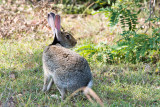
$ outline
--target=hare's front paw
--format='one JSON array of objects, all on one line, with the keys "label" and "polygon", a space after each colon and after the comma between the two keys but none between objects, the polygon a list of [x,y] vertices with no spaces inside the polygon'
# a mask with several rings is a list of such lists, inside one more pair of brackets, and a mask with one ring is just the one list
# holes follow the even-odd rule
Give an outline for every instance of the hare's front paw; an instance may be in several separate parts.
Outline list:
[{"label": "hare's front paw", "polygon": [[47,84],[47,81],[45,81],[43,87],[42,91],[45,92],[45,91],[49,91],[52,85],[53,81],[53,79],[51,77],[49,84]]}]

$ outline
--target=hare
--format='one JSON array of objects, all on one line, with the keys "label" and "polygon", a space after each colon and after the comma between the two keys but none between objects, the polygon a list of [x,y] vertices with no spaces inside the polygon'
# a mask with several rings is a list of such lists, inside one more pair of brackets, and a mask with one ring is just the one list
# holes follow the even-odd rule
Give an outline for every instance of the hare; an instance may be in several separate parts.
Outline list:
[{"label": "hare", "polygon": [[82,87],[87,87],[91,88],[93,83],[92,78],[92,76],[89,65],[86,59],[81,56],[75,52],[67,48],[71,48],[75,46],[77,42],[73,36],[66,32],[61,32],[60,17],[60,15],[56,15],[53,13],[49,13],[48,16],[48,23],[52,30],[54,35],[54,38],[53,43],[46,47],[44,50],[42,58],[43,63],[44,77],[44,83],[42,91],[48,91],[50,88],[52,84],[53,81],[54,83],[58,89],[61,95],[61,99],[64,99],[67,92],[73,92]]}]

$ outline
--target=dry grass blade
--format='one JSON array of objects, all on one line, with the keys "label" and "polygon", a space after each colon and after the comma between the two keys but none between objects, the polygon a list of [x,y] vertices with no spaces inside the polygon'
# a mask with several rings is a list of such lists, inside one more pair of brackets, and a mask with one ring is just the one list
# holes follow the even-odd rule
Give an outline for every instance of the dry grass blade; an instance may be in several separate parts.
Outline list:
[{"label": "dry grass blade", "polygon": [[88,100],[92,103],[94,103],[94,102],[91,97],[87,94],[84,96],[86,96]]},{"label": "dry grass blade", "polygon": [[[75,91],[68,97],[66,99],[64,103],[65,104],[70,98],[71,100],[71,96],[72,98],[75,94],[76,96],[76,92],[77,93],[80,91],[84,91],[84,94],[91,103],[94,103],[94,101],[92,100],[93,97],[97,102],[98,103],[103,107],[104,107],[104,105],[102,101],[96,93],[90,88],[86,87],[81,87],[83,88],[80,88]],[[92,98],[91,98],[91,97],[92,97]]]},{"label": "dry grass blade", "polygon": [[[91,88],[85,87],[84,91],[85,90],[88,90],[88,93],[84,95],[89,95],[88,94],[92,96],[99,104],[103,107],[104,105],[102,101],[99,97]],[[88,96],[86,96],[86,97],[87,97]]]}]

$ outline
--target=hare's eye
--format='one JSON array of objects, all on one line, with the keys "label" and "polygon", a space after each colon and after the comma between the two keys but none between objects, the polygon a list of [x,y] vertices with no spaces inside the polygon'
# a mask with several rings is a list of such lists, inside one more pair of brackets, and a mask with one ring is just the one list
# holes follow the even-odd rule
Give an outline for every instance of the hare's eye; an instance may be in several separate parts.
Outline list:
[{"label": "hare's eye", "polygon": [[66,35],[66,38],[69,39],[70,39],[70,35]]}]

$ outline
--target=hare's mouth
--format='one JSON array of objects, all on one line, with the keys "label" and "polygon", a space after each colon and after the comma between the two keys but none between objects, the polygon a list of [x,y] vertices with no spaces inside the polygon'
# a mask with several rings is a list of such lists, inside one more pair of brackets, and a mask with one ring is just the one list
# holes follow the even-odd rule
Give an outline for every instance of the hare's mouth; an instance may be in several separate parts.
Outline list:
[{"label": "hare's mouth", "polygon": [[66,48],[73,48],[75,46],[71,45],[67,45],[69,46],[66,46]]},{"label": "hare's mouth", "polygon": [[77,41],[76,41],[72,43],[72,47],[74,47],[77,43]]},{"label": "hare's mouth", "polygon": [[72,48],[77,44],[73,44],[65,46],[67,48]]}]

